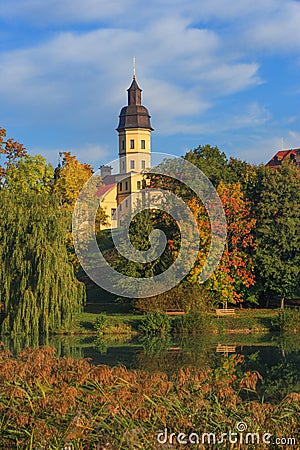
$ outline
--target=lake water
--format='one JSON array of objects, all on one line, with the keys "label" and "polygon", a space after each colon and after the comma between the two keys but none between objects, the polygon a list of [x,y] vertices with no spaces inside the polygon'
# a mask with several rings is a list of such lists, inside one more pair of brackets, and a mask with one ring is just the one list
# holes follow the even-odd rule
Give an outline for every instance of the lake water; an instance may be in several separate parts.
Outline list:
[{"label": "lake water", "polygon": [[2,337],[3,342],[14,354],[26,347],[42,344],[52,345],[56,348],[58,356],[71,356],[75,358],[88,358],[92,364],[105,364],[110,366],[123,365],[130,369],[139,369],[153,371],[163,371],[170,374],[185,366],[206,367],[215,368],[222,365],[225,359],[235,354],[243,355],[244,359],[239,370],[245,371],[250,370],[257,370],[262,376],[261,390],[266,397],[271,399],[292,391],[300,393],[300,335],[258,334],[245,335],[239,334],[223,334],[221,335],[205,335],[184,337],[180,336],[164,339],[160,337],[124,336],[105,336],[98,338],[94,336],[53,336],[46,342],[32,342],[28,336],[11,339],[6,336]]}]

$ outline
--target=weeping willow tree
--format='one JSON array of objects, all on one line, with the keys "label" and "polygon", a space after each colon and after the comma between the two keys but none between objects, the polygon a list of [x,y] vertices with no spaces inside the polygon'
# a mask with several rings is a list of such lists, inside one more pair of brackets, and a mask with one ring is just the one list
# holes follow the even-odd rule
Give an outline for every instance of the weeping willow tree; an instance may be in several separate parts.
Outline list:
[{"label": "weeping willow tree", "polygon": [[31,333],[35,335],[48,334],[58,328],[68,328],[75,314],[81,310],[85,295],[85,286],[76,279],[73,267],[69,261],[66,246],[66,242],[68,230],[68,220],[67,213],[62,211],[56,197],[44,192],[38,194],[34,192],[15,192],[5,189],[0,189],[0,297],[6,316],[2,324],[2,333],[18,334],[23,333]]}]

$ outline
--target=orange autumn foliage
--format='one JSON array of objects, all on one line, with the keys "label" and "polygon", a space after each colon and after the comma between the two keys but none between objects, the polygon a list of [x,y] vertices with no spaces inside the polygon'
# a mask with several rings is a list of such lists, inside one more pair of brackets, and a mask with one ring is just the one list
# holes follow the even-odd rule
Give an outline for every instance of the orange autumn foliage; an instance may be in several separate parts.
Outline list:
[{"label": "orange autumn foliage", "polygon": [[[224,208],[227,224],[227,241],[221,259],[214,273],[206,283],[206,287],[215,294],[219,302],[228,303],[226,302],[238,303],[243,301],[241,292],[243,288],[247,288],[255,283],[251,253],[255,248],[254,240],[252,235],[252,231],[255,225],[255,220],[251,215],[249,203],[245,198],[239,183],[227,183],[221,182],[217,189]],[[210,223],[205,209],[198,199],[194,198],[189,201],[189,206],[197,219],[199,230],[201,245],[198,256],[198,260],[191,272],[191,281],[197,281],[206,259],[209,250],[211,239]]]}]

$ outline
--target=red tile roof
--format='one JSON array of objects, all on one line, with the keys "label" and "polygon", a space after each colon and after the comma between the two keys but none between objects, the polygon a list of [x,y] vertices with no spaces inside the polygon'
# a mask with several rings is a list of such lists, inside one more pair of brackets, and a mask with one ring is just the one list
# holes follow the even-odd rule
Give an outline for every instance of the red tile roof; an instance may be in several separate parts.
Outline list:
[{"label": "red tile roof", "polygon": [[[275,168],[279,166],[283,160],[288,159],[296,158],[296,155],[300,156],[300,148],[295,148],[297,149],[294,149],[278,151],[273,157],[266,165],[270,167],[275,167]],[[297,165],[299,165],[300,167],[300,159],[299,157],[299,161],[295,161]]]},{"label": "red tile roof", "polygon": [[103,197],[112,189],[116,186],[116,183],[112,183],[114,184],[103,185],[99,187],[98,188],[96,194],[99,198],[102,197]]}]

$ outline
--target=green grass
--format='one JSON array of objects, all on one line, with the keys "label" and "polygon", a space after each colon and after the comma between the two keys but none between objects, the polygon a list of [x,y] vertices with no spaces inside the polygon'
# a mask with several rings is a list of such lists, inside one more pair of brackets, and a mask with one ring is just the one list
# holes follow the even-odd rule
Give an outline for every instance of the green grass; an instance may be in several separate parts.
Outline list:
[{"label": "green grass", "polygon": [[[229,331],[234,332],[240,331],[244,333],[259,332],[266,332],[271,331],[272,327],[271,322],[278,314],[279,310],[270,309],[250,309],[246,310],[236,310],[235,316],[231,317],[223,317],[217,318],[214,312],[209,314],[209,320],[208,331],[212,332],[225,333]],[[143,316],[139,314],[119,312],[117,303],[112,313],[112,308],[108,311],[103,311],[103,304],[98,305],[94,304],[93,312],[85,311],[77,315],[69,330],[58,330],[58,333],[87,334],[97,334],[93,326],[98,314],[105,312],[110,322],[117,327],[110,332],[115,333],[119,327],[121,333],[123,324],[125,329],[129,326],[133,334],[138,328],[138,326]]]},{"label": "green grass", "polygon": [[[94,324],[98,314],[85,311],[77,315],[69,329],[63,329],[57,330],[58,334],[68,333],[77,334],[98,334],[94,328]],[[107,316],[121,331],[122,325],[126,325],[130,327],[132,333],[136,332],[137,326],[140,320],[141,316],[136,315],[132,314],[107,314]]]},{"label": "green grass", "polygon": [[[139,323],[142,316],[134,313],[129,299],[117,299],[116,296],[104,290],[91,281],[81,269],[78,277],[86,284],[87,292],[87,301],[83,312],[77,316],[69,330],[59,330],[74,333],[95,333],[93,324],[98,314],[105,313],[119,326],[123,324],[128,325],[132,328],[132,331],[136,331]],[[221,333],[230,331],[247,333],[256,332],[266,332],[272,330],[272,321],[278,314],[279,309],[235,309],[235,317],[216,317],[215,311],[209,312],[209,322],[208,331]],[[108,235],[107,245],[109,248],[110,242]]]},{"label": "green grass", "polygon": [[271,323],[272,319],[278,315],[278,310],[270,309],[249,309],[245,310],[241,309],[235,311],[235,316],[227,317],[223,317],[217,318],[214,313],[211,313],[211,328],[219,331],[232,330],[242,330],[250,332],[260,331],[266,331],[271,330],[272,326]]}]

